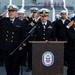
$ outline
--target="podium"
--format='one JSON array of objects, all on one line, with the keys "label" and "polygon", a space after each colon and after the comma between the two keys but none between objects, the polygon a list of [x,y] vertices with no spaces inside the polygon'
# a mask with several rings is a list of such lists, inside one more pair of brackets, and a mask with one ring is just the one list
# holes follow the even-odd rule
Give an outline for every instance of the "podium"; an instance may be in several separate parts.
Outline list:
[{"label": "podium", "polygon": [[64,60],[64,43],[66,43],[66,41],[47,41],[49,42],[41,41],[30,41],[31,44],[32,42],[32,75],[63,75]]}]

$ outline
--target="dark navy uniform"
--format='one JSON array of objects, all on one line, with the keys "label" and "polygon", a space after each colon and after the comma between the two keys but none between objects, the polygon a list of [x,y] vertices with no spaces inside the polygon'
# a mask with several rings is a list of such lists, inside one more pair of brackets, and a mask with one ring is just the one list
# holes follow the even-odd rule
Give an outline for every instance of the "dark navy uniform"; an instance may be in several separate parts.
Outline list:
[{"label": "dark navy uniform", "polygon": [[[70,21],[69,21],[67,18],[63,24],[63,21],[61,19],[57,21],[56,22],[54,26],[56,31],[56,39],[59,41],[64,41],[64,37],[65,36],[61,37],[61,33],[63,28],[67,28],[66,27]],[[65,58],[64,57],[65,62],[64,60],[64,65],[67,66],[67,63]],[[66,44],[64,44],[64,47],[65,47],[66,47]],[[66,38],[65,41],[67,41]],[[65,48],[64,48],[64,49],[65,52]]]},{"label": "dark navy uniform", "polygon": [[3,18],[0,20],[1,24],[1,40],[0,47],[4,50],[4,54],[5,58],[4,56],[5,60],[5,66],[7,74],[8,75],[19,75],[19,68],[20,56],[20,52],[22,52],[18,50],[12,55],[9,54],[22,42],[22,25],[23,25],[21,21],[18,19],[16,17],[12,25],[12,23],[11,23],[9,18]]},{"label": "dark navy uniform", "polygon": [[61,33],[61,37],[65,39],[63,40],[67,40],[67,43],[65,47],[65,53],[64,51],[65,55],[64,53],[65,57],[65,58],[68,64],[68,68],[67,75],[75,75],[75,27],[71,27],[68,29],[69,28],[64,28]]},{"label": "dark navy uniform", "polygon": [[65,25],[68,25],[69,21],[70,22],[67,18],[64,23],[63,23],[61,19],[57,21],[56,20],[55,26],[54,24],[56,31],[56,36],[58,41],[63,41],[63,37],[62,39],[60,36],[61,33],[60,33],[62,29],[63,28],[67,26]]},{"label": "dark navy uniform", "polygon": [[55,36],[56,41],[57,40],[56,29],[56,21],[58,20],[54,21],[53,20],[52,25],[53,27],[55,31],[54,30]]},{"label": "dark navy uniform", "polygon": [[36,35],[34,36],[36,36],[36,40],[39,41],[47,41],[45,40],[50,41],[55,40],[55,36],[54,29],[51,24],[51,22],[47,20],[47,24],[46,24],[44,29],[43,25],[44,26],[41,21],[41,19],[38,23],[38,25],[35,31]]},{"label": "dark navy uniform", "polygon": [[[67,25],[65,29],[64,27],[61,32],[61,35],[60,36],[65,40],[67,40],[67,44],[66,44],[64,53],[66,53],[64,55],[66,56],[64,56],[68,64],[68,68],[67,75],[75,75],[75,27],[72,26],[68,28]],[[75,21],[75,17],[71,16],[74,17],[70,19]]]},{"label": "dark navy uniform", "polygon": [[[21,52],[21,66],[26,66],[27,54],[26,47],[26,43],[22,43],[24,44],[23,50]],[[25,40],[26,36],[26,30],[27,22],[25,16],[22,20],[20,19],[19,18],[18,16],[19,21],[20,20],[25,24],[23,25],[22,26],[22,33],[24,34],[22,38],[22,40]]]},{"label": "dark navy uniform", "polygon": [[[32,36],[34,35],[34,32],[27,41],[26,47],[27,47],[27,52],[28,52],[28,68],[27,71],[31,71],[32,70],[32,44],[28,43],[29,41],[32,41],[35,37]],[[25,24],[26,24],[26,29],[25,30],[26,33],[25,34],[27,35],[25,37],[28,37],[28,35],[30,35],[30,34],[29,32],[34,27],[36,22],[32,18],[26,17],[26,23]],[[32,37],[33,37],[33,38]]]},{"label": "dark navy uniform", "polygon": [[[3,66],[4,62],[3,53],[3,51],[0,47],[0,66]],[[1,40],[1,26],[0,28],[0,38]],[[0,23],[0,25],[1,25],[1,24]],[[0,41],[0,42],[1,42],[2,41]]]}]

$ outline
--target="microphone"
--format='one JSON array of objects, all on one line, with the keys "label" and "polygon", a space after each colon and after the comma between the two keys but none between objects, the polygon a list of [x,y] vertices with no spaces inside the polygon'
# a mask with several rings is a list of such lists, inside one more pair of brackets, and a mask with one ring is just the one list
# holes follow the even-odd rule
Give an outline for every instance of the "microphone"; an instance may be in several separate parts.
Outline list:
[{"label": "microphone", "polygon": [[29,34],[33,32],[36,28],[38,25],[38,24],[34,26],[29,32]]}]

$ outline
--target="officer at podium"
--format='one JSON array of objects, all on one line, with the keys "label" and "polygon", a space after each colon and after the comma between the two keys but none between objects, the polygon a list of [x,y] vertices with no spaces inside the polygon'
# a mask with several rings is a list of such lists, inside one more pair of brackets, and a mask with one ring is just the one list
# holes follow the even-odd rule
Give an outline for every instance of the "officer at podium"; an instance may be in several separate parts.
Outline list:
[{"label": "officer at podium", "polygon": [[36,37],[36,40],[39,41],[50,41],[55,40],[55,37],[54,28],[53,28],[51,23],[48,19],[49,14],[50,10],[45,8],[43,8],[38,11],[41,17],[39,21],[37,23],[38,25],[35,31],[36,36],[35,34]]},{"label": "officer at podium", "polygon": [[1,39],[0,46],[4,51],[5,66],[6,71],[7,75],[19,75],[19,70],[20,56],[21,54],[20,53],[22,49],[22,47],[19,48],[16,52],[11,55],[10,54],[22,41],[21,37],[22,39],[22,25],[23,25],[22,21],[21,21],[17,18],[16,17],[17,12],[18,8],[17,6],[12,4],[13,5],[9,5],[7,6],[8,10],[8,13],[9,17],[7,18],[1,16],[3,16],[5,13],[0,14],[0,17],[3,17],[1,18],[0,19],[0,22],[1,26],[0,24],[1,30],[1,37],[0,41]]}]

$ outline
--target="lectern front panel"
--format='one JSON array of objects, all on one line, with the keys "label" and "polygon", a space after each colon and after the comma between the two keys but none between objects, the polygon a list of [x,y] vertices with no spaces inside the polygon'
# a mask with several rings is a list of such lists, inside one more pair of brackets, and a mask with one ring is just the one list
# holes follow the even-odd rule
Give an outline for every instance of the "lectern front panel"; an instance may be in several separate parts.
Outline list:
[{"label": "lectern front panel", "polygon": [[[62,43],[32,43],[32,51],[33,49],[32,54],[32,75],[63,75],[63,71],[64,59],[64,44]],[[49,52],[53,54],[53,58],[51,57],[48,56],[50,55],[45,55],[46,52]],[[46,64],[51,61],[52,61],[51,64]]]}]

